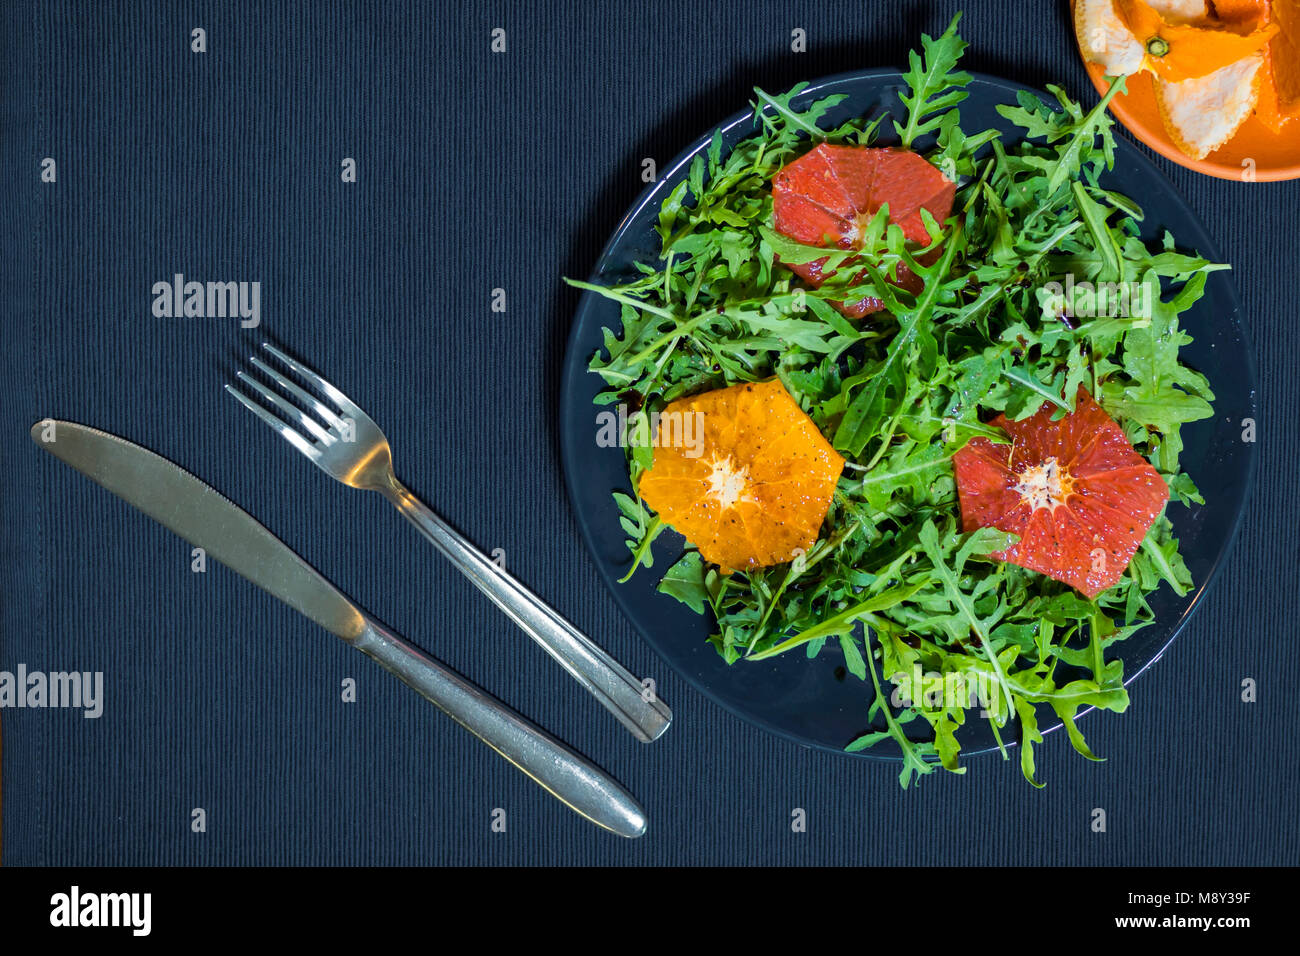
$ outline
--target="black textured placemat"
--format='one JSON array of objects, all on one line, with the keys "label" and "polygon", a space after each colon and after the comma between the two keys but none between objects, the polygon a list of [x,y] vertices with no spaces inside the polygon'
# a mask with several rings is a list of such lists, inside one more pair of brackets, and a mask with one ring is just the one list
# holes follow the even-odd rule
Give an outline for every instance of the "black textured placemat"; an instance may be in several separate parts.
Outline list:
[{"label": "black textured placemat", "polygon": [[[103,716],[89,720],[73,709],[4,709],[3,844],[5,864],[699,863],[1210,864],[1293,863],[1297,860],[1296,617],[1300,596],[1294,494],[1300,326],[1294,319],[1300,184],[1225,183],[1158,160],[1233,263],[1262,379],[1259,478],[1232,558],[1185,634],[1135,686],[1127,715],[1088,715],[1082,725],[1103,764],[1081,760],[1058,733],[1038,750],[1042,792],[990,756],[903,794],[892,765],[807,752],[743,725],[675,680],[617,612],[579,538],[557,463],[557,378],[576,295],[558,277],[584,274],[641,185],[642,159],[663,162],[746,101],[751,91],[865,66],[901,64],[922,31],[940,32],[960,3],[537,3],[518,5],[325,3],[272,5],[6,3],[0,13],[0,157],[6,186],[0,268],[4,291],[0,671],[103,671]],[[569,741],[636,792],[650,813],[650,834],[630,843],[586,825],[372,664],[220,566],[192,572],[189,546],[33,447],[27,428],[45,416],[81,421],[130,438],[182,464],[242,505],[379,618]],[[267,335],[288,345],[348,391],[386,428],[408,484],[637,673],[654,677],[677,718],[666,738],[637,745],[378,498],[347,489],[312,469],[220,390],[237,359]],[[1064,3],[965,2],[970,68],[1096,100],[1076,55]],[[196,280],[260,281],[260,328],[225,318],[155,318],[152,286],[179,273]],[[806,30],[807,52],[791,52],[791,30]],[[191,52],[193,28],[206,30],[206,53]],[[357,161],[357,183],[341,180],[344,158]],[[1258,684],[1257,702],[1241,702],[1244,678]],[[506,53],[490,51],[495,27],[505,29]],[[56,161],[57,181],[42,182],[43,158]],[[341,700],[345,678],[357,681],[357,702]],[[492,311],[493,289],[506,290],[506,312]],[[791,831],[794,809],[806,811],[806,832]]]}]

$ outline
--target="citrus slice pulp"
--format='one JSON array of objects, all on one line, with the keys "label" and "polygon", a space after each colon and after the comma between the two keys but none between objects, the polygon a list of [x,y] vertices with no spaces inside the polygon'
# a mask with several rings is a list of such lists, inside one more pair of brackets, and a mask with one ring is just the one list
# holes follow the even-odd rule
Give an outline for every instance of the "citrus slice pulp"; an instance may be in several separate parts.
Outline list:
[{"label": "citrus slice pulp", "polygon": [[1054,406],[1048,403],[1034,415],[1018,423],[999,416],[991,424],[1004,430],[1013,440],[1012,444],[996,444],[981,436],[969,441],[953,458],[964,532],[991,526],[1020,536],[1019,542],[991,556],[1038,572],[1070,585],[1090,599],[1117,583],[1168,499],[1168,488],[1159,473],[1138,454],[1117,424],[1081,386],[1074,411],[1053,423]]},{"label": "citrus slice pulp", "polygon": [[[900,226],[907,240],[929,246],[931,241],[920,210],[927,210],[941,224],[950,214],[955,193],[955,183],[917,153],[899,149],[821,144],[777,172],[772,185],[775,230],[802,244],[846,249],[860,248],[865,227],[884,204],[889,204],[889,221]],[[843,314],[857,318],[883,309],[883,302],[873,296],[849,303],[835,303]],[[824,281],[824,259],[802,264],[786,265],[816,288]],[[894,283],[916,295],[922,289],[921,279],[900,263]]]},{"label": "citrus slice pulp", "polygon": [[[777,379],[766,382],[740,384],[673,401],[661,412],[652,467],[640,477],[638,491],[643,501],[695,546],[706,561],[719,565],[724,573],[786,562],[815,544],[845,462]],[[665,442],[667,421],[681,432],[698,429],[698,442]]]}]

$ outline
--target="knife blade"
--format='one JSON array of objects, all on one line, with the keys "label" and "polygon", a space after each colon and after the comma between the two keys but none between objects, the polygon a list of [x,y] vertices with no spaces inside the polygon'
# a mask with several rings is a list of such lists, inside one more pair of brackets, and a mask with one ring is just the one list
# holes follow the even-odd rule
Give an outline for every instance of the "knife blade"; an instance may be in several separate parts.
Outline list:
[{"label": "knife blade", "polygon": [[277,537],[231,501],[173,462],[115,435],[72,422],[47,419],[32,425],[31,436],[36,444],[247,579],[378,662],[576,812],[601,827],[630,838],[645,833],[645,812],[628,792],[605,773],[487,693],[413,647],[371,618]]}]

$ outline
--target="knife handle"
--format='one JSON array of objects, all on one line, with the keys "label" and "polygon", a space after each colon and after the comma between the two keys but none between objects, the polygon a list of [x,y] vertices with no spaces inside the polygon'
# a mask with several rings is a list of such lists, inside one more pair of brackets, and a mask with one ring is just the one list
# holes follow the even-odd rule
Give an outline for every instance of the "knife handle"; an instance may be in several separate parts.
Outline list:
[{"label": "knife handle", "polygon": [[494,563],[395,479],[380,491],[450,561],[642,742],[651,742],[664,733],[673,719],[670,709],[610,655],[526,587]]},{"label": "knife handle", "polygon": [[609,776],[482,689],[475,686],[369,618],[360,637],[351,643],[424,697],[574,811],[599,826],[630,839],[642,836],[647,828],[644,811],[633,796]]}]

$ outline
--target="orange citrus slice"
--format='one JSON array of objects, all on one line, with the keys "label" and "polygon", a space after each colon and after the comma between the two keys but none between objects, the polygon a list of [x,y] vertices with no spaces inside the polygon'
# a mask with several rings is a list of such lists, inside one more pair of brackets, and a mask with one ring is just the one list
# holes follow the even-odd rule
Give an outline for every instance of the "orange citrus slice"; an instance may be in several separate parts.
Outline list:
[{"label": "orange citrus slice", "polygon": [[[815,544],[845,462],[778,380],[731,386],[670,402],[661,414],[652,467],[641,476],[638,489],[642,500],[698,549],[702,557],[727,573],[786,562]],[[698,434],[700,441],[663,443],[668,421],[679,434]]]},{"label": "orange citrus slice", "polygon": [[1047,404],[1036,414],[1018,423],[1000,416],[991,422],[1013,438],[1013,444],[996,444],[983,437],[973,439],[953,456],[964,531],[990,526],[1021,536],[1019,542],[991,556],[1039,572],[1074,587],[1090,599],[1117,583],[1168,499],[1168,488],[1158,472],[1136,451],[1117,425],[1081,386],[1074,411],[1053,423],[1054,406]]}]

